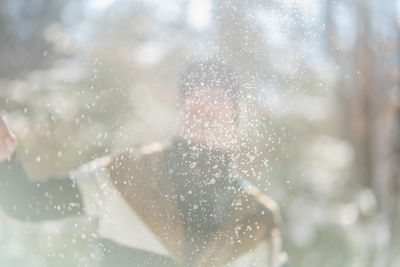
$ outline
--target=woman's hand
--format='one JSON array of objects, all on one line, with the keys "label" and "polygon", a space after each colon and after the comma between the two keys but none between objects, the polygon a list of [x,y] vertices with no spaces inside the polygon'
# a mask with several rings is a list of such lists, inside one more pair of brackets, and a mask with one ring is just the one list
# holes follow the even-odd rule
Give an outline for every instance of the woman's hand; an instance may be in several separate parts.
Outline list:
[{"label": "woman's hand", "polygon": [[1,115],[0,117],[0,163],[2,162],[11,156],[14,152],[17,146],[17,141],[15,137],[11,132],[8,127],[3,117]]}]

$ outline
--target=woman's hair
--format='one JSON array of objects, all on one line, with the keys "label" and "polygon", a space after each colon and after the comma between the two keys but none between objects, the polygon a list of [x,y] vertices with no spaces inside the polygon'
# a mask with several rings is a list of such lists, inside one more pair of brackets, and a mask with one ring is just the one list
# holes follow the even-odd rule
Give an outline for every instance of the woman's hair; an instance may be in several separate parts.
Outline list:
[{"label": "woman's hair", "polygon": [[182,96],[184,96],[191,92],[192,92],[206,88],[220,90],[227,93],[227,95],[233,98],[236,102],[238,99],[241,91],[241,87],[238,76],[233,69],[224,64],[217,61],[208,61],[202,62],[193,63],[187,66],[183,72],[180,77],[180,92]]}]

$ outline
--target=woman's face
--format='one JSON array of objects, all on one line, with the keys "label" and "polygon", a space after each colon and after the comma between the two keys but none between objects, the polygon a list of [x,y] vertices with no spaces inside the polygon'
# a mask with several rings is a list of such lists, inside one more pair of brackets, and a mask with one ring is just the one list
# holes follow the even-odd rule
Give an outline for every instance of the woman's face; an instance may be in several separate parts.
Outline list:
[{"label": "woman's face", "polygon": [[183,113],[183,120],[182,124],[186,139],[191,139],[195,141],[207,144],[209,146],[225,149],[229,148],[237,142],[238,136],[238,130],[236,124],[236,120],[238,116],[238,112],[235,104],[231,96],[227,95],[226,92],[212,88],[203,88],[205,89],[195,91],[189,94],[185,97],[182,109]]}]

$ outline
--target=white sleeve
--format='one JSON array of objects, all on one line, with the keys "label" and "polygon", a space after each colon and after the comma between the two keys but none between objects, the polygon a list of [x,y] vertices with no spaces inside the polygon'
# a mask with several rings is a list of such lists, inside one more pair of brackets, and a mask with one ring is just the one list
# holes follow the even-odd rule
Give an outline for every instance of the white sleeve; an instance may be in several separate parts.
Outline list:
[{"label": "white sleeve", "polygon": [[81,197],[83,202],[83,207],[85,214],[91,218],[99,218],[102,213],[102,208],[105,196],[102,187],[106,186],[107,176],[107,171],[104,167],[98,168],[93,168],[87,165],[83,165],[77,170],[71,173],[71,177],[76,181],[81,193]]}]

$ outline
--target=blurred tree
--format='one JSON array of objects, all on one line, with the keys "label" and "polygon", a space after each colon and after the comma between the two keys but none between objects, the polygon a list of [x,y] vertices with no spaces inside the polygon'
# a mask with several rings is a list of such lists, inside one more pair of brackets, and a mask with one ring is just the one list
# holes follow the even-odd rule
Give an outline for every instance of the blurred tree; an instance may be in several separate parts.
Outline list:
[{"label": "blurred tree", "polygon": [[33,70],[49,68],[56,58],[60,58],[60,55],[46,38],[44,33],[48,30],[49,26],[54,23],[58,23],[61,19],[63,9],[68,1],[48,1],[26,0],[17,1],[7,0],[0,0],[0,55],[2,59],[0,63],[0,78],[13,78],[22,77]]}]

